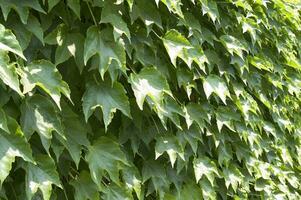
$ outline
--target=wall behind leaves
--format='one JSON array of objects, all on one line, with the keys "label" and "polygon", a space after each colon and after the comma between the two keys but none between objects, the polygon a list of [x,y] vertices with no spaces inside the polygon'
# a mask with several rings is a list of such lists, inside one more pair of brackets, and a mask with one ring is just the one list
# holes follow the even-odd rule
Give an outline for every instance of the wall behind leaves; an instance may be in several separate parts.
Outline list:
[{"label": "wall behind leaves", "polygon": [[95,0],[0,0],[1,15],[0,24],[0,199],[64,199],[87,200],[106,199],[110,200],[133,199],[197,200],[202,199],[301,199],[301,116],[300,112],[301,98],[301,6],[293,1],[267,0]]}]

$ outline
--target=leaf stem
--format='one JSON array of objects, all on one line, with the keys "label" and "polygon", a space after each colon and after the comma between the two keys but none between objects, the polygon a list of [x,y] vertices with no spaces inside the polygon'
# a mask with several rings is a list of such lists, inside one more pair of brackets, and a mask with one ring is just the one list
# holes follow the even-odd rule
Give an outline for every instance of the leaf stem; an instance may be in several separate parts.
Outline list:
[{"label": "leaf stem", "polygon": [[92,17],[93,21],[95,25],[96,27],[97,25],[96,18],[95,17],[90,6],[89,2],[87,1],[86,1],[89,11]]},{"label": "leaf stem", "polygon": [[154,123],[158,134],[160,133],[159,129],[155,120],[151,114],[150,116],[151,118]]}]

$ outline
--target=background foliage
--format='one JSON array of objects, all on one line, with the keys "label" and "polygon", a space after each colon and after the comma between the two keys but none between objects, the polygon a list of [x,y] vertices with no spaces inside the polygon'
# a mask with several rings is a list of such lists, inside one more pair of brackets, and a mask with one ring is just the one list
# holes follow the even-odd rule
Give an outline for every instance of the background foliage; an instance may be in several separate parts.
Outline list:
[{"label": "background foliage", "polygon": [[294,1],[266,0],[88,0],[0,0],[1,13],[0,24],[0,178],[2,199],[111,199],[250,199],[300,199],[301,141],[301,117],[300,113],[301,87],[301,33],[300,6]]}]

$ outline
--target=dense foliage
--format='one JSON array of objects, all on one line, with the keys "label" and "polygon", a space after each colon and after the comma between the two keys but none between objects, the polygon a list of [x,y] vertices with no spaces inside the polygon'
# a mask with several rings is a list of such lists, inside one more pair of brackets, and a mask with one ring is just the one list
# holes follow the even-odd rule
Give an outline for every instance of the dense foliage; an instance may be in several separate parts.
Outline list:
[{"label": "dense foliage", "polygon": [[0,27],[0,178],[2,199],[67,199],[86,200],[107,199],[111,200],[136,199],[196,200],[204,199],[301,199],[301,73],[301,10],[296,1],[266,0],[59,0],[0,0],[1,13]]}]

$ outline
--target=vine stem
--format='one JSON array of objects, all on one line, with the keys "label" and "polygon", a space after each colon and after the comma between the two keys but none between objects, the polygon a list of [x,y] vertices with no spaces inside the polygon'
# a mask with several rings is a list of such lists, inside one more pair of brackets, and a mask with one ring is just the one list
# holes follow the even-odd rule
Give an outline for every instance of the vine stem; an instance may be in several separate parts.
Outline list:
[{"label": "vine stem", "polygon": [[89,2],[87,1],[86,1],[89,11],[92,17],[93,21],[95,25],[96,27],[97,25],[97,23],[94,15],[90,6]]}]

